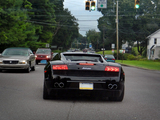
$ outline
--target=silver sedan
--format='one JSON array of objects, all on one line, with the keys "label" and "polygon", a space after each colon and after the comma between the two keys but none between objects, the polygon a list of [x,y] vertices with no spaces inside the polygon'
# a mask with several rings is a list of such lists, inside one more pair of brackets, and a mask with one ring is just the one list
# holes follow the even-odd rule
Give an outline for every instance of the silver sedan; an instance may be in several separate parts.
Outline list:
[{"label": "silver sedan", "polygon": [[0,53],[0,72],[2,72],[2,70],[20,69],[26,70],[24,71],[28,73],[31,71],[29,70],[35,71],[35,56],[31,50],[29,49],[31,48],[15,47],[13,48],[8,48],[3,51],[1,55]]}]

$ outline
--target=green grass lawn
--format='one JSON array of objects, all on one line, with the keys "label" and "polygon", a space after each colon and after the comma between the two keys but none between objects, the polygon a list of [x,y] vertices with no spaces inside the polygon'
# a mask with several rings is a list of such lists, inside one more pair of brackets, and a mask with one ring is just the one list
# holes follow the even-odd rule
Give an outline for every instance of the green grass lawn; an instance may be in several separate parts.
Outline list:
[{"label": "green grass lawn", "polygon": [[123,64],[127,65],[134,66],[147,69],[155,70],[159,70],[160,72],[160,62],[158,61],[147,60],[145,61],[131,60],[116,60],[117,63]]},{"label": "green grass lawn", "polygon": [[[113,54],[112,51],[113,50],[105,50],[104,52],[104,56],[106,54]],[[96,53],[101,54],[103,55],[103,51],[100,51]],[[117,50],[113,51],[116,52],[116,51]]]}]

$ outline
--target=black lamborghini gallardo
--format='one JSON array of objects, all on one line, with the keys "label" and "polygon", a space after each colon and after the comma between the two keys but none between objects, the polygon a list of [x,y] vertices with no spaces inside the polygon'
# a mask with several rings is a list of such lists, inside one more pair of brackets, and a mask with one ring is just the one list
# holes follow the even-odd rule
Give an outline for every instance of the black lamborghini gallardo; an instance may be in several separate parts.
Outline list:
[{"label": "black lamborghini gallardo", "polygon": [[117,101],[122,101],[124,96],[125,86],[125,75],[121,65],[116,63],[114,63],[106,62],[102,55],[98,54],[92,54],[80,52],[62,52],[64,53],[56,54],[52,60],[47,63],[44,69],[44,82],[43,95],[43,99],[47,99],[51,97],[50,96],[54,97],[64,95],[71,95],[73,96],[83,94],[89,94],[96,95],[100,97],[106,97],[110,100]]}]

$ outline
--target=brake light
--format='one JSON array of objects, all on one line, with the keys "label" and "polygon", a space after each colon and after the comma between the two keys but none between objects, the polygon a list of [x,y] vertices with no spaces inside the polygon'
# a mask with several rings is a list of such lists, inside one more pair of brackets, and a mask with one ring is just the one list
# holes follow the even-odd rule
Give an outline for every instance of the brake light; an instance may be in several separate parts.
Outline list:
[{"label": "brake light", "polygon": [[114,60],[116,59],[111,59]]},{"label": "brake light", "polygon": [[114,72],[119,72],[119,67],[110,66],[106,66],[105,69],[105,71]]},{"label": "brake light", "polygon": [[95,65],[92,63],[79,63],[79,65]]},{"label": "brake light", "polygon": [[55,70],[68,70],[68,66],[66,65],[52,65],[52,69]]}]

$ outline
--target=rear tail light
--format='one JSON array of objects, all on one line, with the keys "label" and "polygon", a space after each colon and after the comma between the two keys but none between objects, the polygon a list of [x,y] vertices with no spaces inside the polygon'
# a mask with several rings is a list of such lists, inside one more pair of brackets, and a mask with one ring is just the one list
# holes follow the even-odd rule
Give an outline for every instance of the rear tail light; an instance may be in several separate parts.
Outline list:
[{"label": "rear tail light", "polygon": [[79,65],[91,65],[91,66],[95,64],[91,63],[79,63]]},{"label": "rear tail light", "polygon": [[114,60],[116,59],[111,59]]},{"label": "rear tail light", "polygon": [[68,70],[68,66],[66,65],[52,65],[52,69],[55,70]]},{"label": "rear tail light", "polygon": [[110,66],[106,66],[105,69],[105,71],[114,72],[119,72],[119,67]]},{"label": "rear tail light", "polygon": [[107,58],[103,58],[106,60],[107,60]]}]

